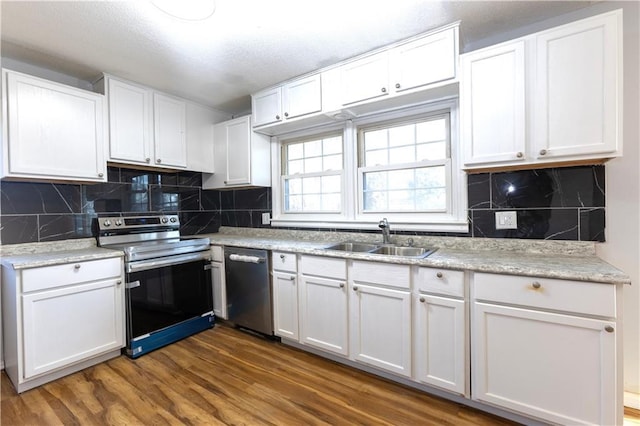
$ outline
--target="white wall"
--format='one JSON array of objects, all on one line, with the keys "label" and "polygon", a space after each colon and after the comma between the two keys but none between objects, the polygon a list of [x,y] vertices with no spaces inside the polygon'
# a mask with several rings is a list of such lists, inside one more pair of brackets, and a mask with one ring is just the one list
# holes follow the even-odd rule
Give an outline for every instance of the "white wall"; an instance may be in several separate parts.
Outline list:
[{"label": "white wall", "polygon": [[624,152],[623,157],[609,161],[606,165],[606,243],[598,244],[597,251],[599,256],[631,277],[632,285],[624,288],[623,299],[623,319],[624,373],[625,404],[640,409],[640,147],[640,36],[639,32],[640,4],[634,1],[629,2],[605,1],[569,14],[564,15],[487,39],[470,41],[460,51],[467,52],[590,16],[608,11],[622,8],[624,16],[624,92],[623,121]]}]

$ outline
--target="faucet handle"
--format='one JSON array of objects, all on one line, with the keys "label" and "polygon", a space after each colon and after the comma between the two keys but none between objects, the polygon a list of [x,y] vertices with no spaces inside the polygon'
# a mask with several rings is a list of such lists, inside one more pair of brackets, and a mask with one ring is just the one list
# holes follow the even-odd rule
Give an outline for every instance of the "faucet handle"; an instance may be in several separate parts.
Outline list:
[{"label": "faucet handle", "polygon": [[389,224],[388,223],[387,218],[383,218],[379,223],[378,227],[379,226],[381,228],[389,228]]}]

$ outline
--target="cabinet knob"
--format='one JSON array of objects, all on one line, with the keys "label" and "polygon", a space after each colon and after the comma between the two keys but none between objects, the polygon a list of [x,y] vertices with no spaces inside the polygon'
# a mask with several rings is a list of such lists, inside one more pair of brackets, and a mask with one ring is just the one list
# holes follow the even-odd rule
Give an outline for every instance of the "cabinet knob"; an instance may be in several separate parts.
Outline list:
[{"label": "cabinet knob", "polygon": [[614,332],[614,327],[613,327],[609,325],[606,325],[608,326],[604,326],[606,327],[604,328],[606,332],[610,333]]},{"label": "cabinet knob", "polygon": [[74,266],[74,270],[75,269],[77,270],[81,268],[81,265],[79,264],[75,264]]},{"label": "cabinet knob", "polygon": [[228,182],[226,179],[224,182],[225,185],[229,183]]},{"label": "cabinet knob", "polygon": [[290,280],[293,281],[295,280],[295,276],[290,276]]},{"label": "cabinet knob", "polygon": [[541,284],[538,282],[534,282],[533,281],[532,286],[534,289],[538,289],[541,288]]},{"label": "cabinet knob", "polygon": [[441,278],[443,277],[443,273],[441,272],[437,272],[436,274],[437,278]]},{"label": "cabinet knob", "polygon": [[386,93],[387,90],[384,86],[382,89],[381,87],[381,92],[384,93]]},{"label": "cabinet knob", "polygon": [[358,287],[356,286],[354,286],[353,289],[354,291],[358,291]]},{"label": "cabinet knob", "polygon": [[284,115],[286,117],[290,116],[289,115],[288,112],[285,112]]},{"label": "cabinet knob", "polygon": [[516,157],[519,158],[523,158],[524,154],[521,152],[517,152]]},{"label": "cabinet knob", "polygon": [[145,161],[148,163],[150,163],[150,158],[145,158]]},{"label": "cabinet knob", "polygon": [[122,281],[121,280],[117,280],[116,283],[117,285],[121,285],[122,283]]},{"label": "cabinet knob", "polygon": [[156,163],[159,164],[160,164],[162,160],[160,159],[156,159]]},{"label": "cabinet knob", "polygon": [[543,156],[547,154],[547,150],[545,149],[541,149],[540,151],[540,155]]},{"label": "cabinet knob", "polygon": [[423,303],[425,302],[425,298],[424,297],[420,297],[419,300],[422,304]]},{"label": "cabinet knob", "polygon": [[282,254],[279,256],[282,261],[284,262],[286,257],[284,254]]},{"label": "cabinet knob", "polygon": [[275,116],[276,120],[279,120],[281,118],[279,117],[281,116],[277,115]]},{"label": "cabinet knob", "polygon": [[399,89],[401,87],[400,83],[396,83],[395,86],[396,89]]},{"label": "cabinet knob", "polygon": [[102,173],[98,173],[98,177],[101,178],[105,175]]},{"label": "cabinet knob", "polygon": [[339,286],[340,288],[344,288],[345,286],[345,284],[344,283],[340,283]]}]

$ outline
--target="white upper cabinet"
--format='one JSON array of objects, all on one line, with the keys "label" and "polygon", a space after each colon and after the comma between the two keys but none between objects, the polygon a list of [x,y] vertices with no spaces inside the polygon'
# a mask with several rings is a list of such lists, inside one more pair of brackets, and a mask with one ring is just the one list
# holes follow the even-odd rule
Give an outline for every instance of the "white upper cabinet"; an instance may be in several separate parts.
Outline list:
[{"label": "white upper cabinet", "polygon": [[252,96],[252,104],[254,119],[254,126],[256,127],[279,122],[322,111],[321,74],[315,74],[305,78],[299,79],[280,86],[262,91]]},{"label": "white upper cabinet", "polygon": [[187,154],[187,169],[191,171],[212,173],[214,172],[213,155],[214,123],[221,114],[209,108],[191,102],[187,102],[186,107],[186,132]]},{"label": "white upper cabinet", "polygon": [[3,96],[3,114],[5,118],[3,122],[2,177],[86,181],[106,181],[106,163],[104,157],[105,118],[103,108],[103,96],[98,94],[8,70],[2,70]]},{"label": "white upper cabinet", "polygon": [[389,53],[385,51],[346,64],[341,67],[342,93],[341,104],[346,106],[351,104],[386,96],[390,93],[389,86]]},{"label": "white upper cabinet", "polygon": [[214,126],[214,164],[215,174],[203,174],[203,189],[218,189],[238,187],[261,186],[270,186],[271,182],[270,158],[270,138],[252,131],[251,122],[251,115],[219,123]]},{"label": "white upper cabinet", "polygon": [[153,93],[154,107],[154,139],[155,157],[154,161],[157,166],[166,166],[184,168],[187,164],[187,155],[185,131],[186,123],[186,103],[182,100],[166,95],[158,93]]},{"label": "white upper cabinet", "polygon": [[525,139],[526,135],[525,110],[525,42],[521,40],[462,56],[461,97],[463,101],[461,106],[463,119],[462,134],[465,150],[465,164],[501,162],[521,162],[525,160]]},{"label": "white upper cabinet", "polygon": [[127,83],[114,79],[109,79],[108,85],[110,142],[109,159],[113,161],[121,161],[129,163],[150,164],[153,150],[152,104],[151,99],[152,94],[147,88]]},{"label": "white upper cabinet", "polygon": [[461,86],[462,134],[466,168],[485,168],[503,165],[509,166],[546,164],[556,162],[580,162],[600,160],[622,155],[622,11],[618,10],[578,21],[519,39],[466,54],[461,56],[462,74]]},{"label": "white upper cabinet", "polygon": [[536,57],[535,75],[536,87],[534,101],[534,132],[533,142],[536,149],[535,155],[537,159],[596,154],[607,156],[621,155],[622,83],[622,10],[576,22],[538,34],[535,39]]}]

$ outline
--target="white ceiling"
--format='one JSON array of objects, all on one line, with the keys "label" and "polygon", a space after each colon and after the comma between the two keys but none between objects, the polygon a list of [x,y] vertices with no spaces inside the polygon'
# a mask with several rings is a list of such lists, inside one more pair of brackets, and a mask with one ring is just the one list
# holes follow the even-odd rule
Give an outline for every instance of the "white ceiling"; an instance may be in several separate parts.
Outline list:
[{"label": "white ceiling", "polygon": [[462,45],[587,6],[595,2],[571,1],[479,1],[384,0],[216,0],[216,11],[208,20],[199,22],[181,21],[165,14],[147,1],[1,1],[1,20],[2,56],[40,66],[91,82],[103,71],[138,82],[235,114],[250,109],[249,94],[260,89],[402,39],[460,20]]}]

